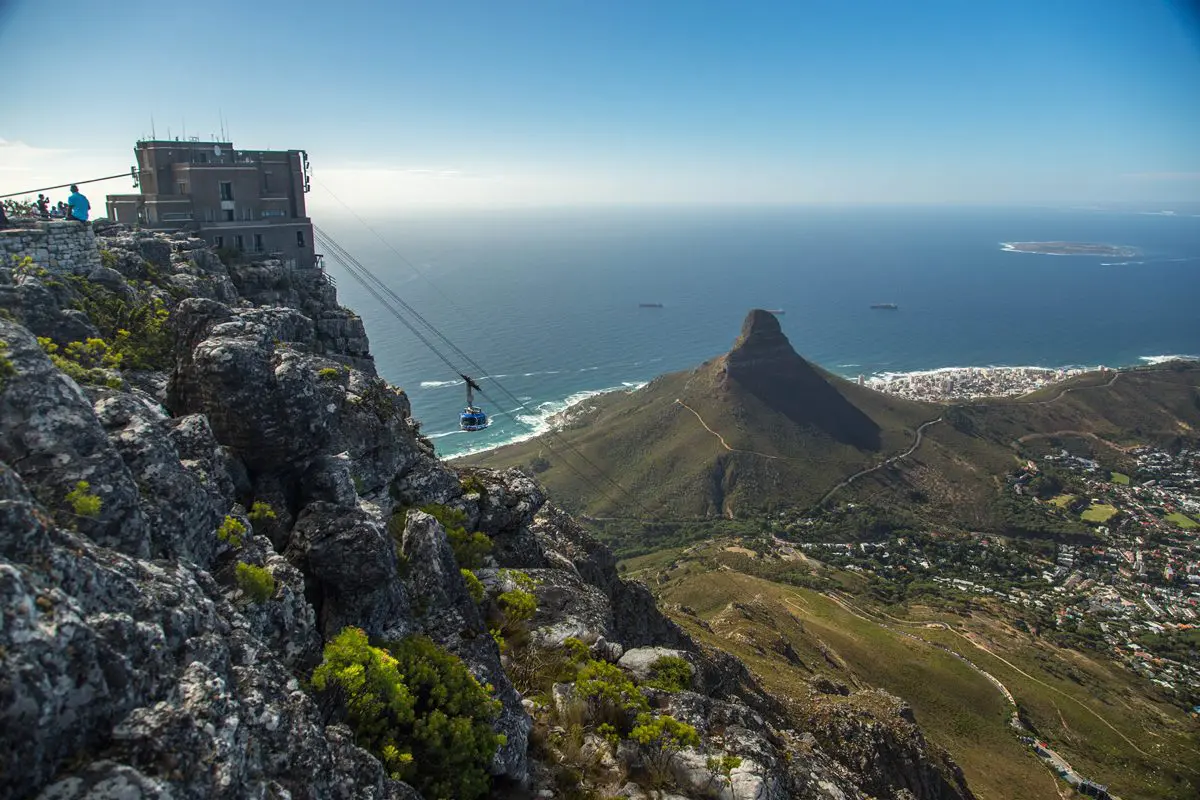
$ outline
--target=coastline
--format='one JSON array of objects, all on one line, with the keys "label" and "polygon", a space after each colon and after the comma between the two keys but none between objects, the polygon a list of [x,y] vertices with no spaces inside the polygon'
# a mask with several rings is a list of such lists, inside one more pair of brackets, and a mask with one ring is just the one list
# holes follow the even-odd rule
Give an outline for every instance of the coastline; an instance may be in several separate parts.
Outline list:
[{"label": "coastline", "polygon": [[[863,376],[863,385],[877,391],[919,401],[940,402],[997,397],[1018,397],[1088,372],[1123,370],[1157,365],[1178,360],[1199,362],[1200,355],[1184,354],[1141,356],[1138,363],[1114,367],[1103,365],[1050,367],[993,365],[989,366],[943,367],[902,372],[881,372]],[[560,400],[547,400],[531,406],[498,413],[492,418],[510,415],[527,428],[497,441],[491,441],[451,454],[440,454],[446,461],[463,458],[529,440],[552,430],[560,430],[576,419],[586,403],[604,395],[619,392],[634,392],[648,384],[645,380],[602,389],[575,392]],[[429,434],[434,440],[459,435],[458,430]],[[857,376],[841,375],[845,379],[854,381]]]}]

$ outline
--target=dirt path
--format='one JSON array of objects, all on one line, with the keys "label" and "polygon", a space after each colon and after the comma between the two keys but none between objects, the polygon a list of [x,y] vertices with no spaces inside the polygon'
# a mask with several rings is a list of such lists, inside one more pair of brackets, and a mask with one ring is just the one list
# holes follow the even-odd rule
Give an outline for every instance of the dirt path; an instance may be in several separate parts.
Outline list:
[{"label": "dirt path", "polygon": [[[893,617],[888,617],[897,621],[912,625],[941,627],[1004,664],[1027,679],[1068,699],[1086,711],[1115,733],[1133,749],[1148,758],[1158,761],[1164,760],[1143,750],[1134,742],[1091,707],[1069,694],[1031,675],[977,641],[948,624],[940,622],[927,622],[903,621]],[[849,607],[840,599],[830,594],[825,594],[847,610],[850,611]],[[1070,729],[1063,720],[1064,728]],[[854,615],[865,619],[860,613]]]},{"label": "dirt path", "polygon": [[919,448],[922,442],[925,429],[943,421],[942,417],[922,423],[918,428],[913,445],[907,450],[900,454],[888,458],[874,466],[854,474],[839,483],[832,488],[817,502],[816,507],[820,507],[834,494],[841,489],[849,485],[859,478],[884,468],[899,460],[908,457]]},{"label": "dirt path", "polygon": [[693,414],[704,428],[711,434],[717,438],[723,448],[730,452],[736,452],[752,454],[768,459],[777,460],[781,459],[781,456],[767,454],[755,451],[739,449],[731,447],[725,440],[721,434],[711,428],[704,420],[700,414],[681,400],[677,398],[675,402]]}]

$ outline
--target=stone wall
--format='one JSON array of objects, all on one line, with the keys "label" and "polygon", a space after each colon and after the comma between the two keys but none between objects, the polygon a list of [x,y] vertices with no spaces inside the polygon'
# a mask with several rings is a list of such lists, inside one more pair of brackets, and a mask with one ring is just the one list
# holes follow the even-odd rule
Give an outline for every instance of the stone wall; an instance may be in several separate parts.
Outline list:
[{"label": "stone wall", "polygon": [[73,221],[36,222],[32,227],[23,227],[0,230],[0,262],[4,266],[11,266],[14,255],[18,260],[30,255],[36,264],[53,272],[86,274],[102,265],[94,234],[90,225],[82,225]]}]

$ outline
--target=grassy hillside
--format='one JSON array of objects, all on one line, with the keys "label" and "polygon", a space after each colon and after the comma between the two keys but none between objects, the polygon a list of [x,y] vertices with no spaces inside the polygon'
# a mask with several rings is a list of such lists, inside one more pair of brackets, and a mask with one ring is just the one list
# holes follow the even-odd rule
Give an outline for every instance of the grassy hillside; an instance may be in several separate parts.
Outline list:
[{"label": "grassy hillside", "polygon": [[[991,674],[1007,686],[1035,730],[1085,775],[1108,785],[1121,798],[1191,798],[1200,787],[1200,748],[1196,722],[1156,696],[1153,686],[1136,676],[1081,653],[1036,643],[1007,624],[1001,608],[878,607],[837,592],[821,592],[766,580],[743,571],[770,573],[781,568],[780,559],[750,555],[734,541],[726,540],[626,561],[627,574],[646,580],[673,618],[694,636],[741,657],[772,690],[803,702],[811,678],[822,675],[852,687],[878,685],[906,699],[930,739],[948,750],[962,768],[978,798],[1059,798],[1071,791],[1023,746],[1010,726],[1013,707],[979,669]],[[852,574],[829,571],[804,559],[794,565],[854,591],[862,580]],[[952,653],[973,661],[975,669]]]}]

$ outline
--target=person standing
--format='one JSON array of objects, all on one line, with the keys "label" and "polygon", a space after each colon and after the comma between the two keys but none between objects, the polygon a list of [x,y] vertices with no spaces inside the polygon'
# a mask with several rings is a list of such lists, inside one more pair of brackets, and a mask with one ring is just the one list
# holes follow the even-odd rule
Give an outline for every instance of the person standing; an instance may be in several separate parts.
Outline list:
[{"label": "person standing", "polygon": [[68,218],[87,223],[90,209],[90,204],[86,197],[79,192],[77,185],[71,185],[70,188],[71,193],[67,201],[68,209]]},{"label": "person standing", "polygon": [[44,195],[39,193],[35,205],[38,215],[43,219],[49,219],[48,200]]}]

